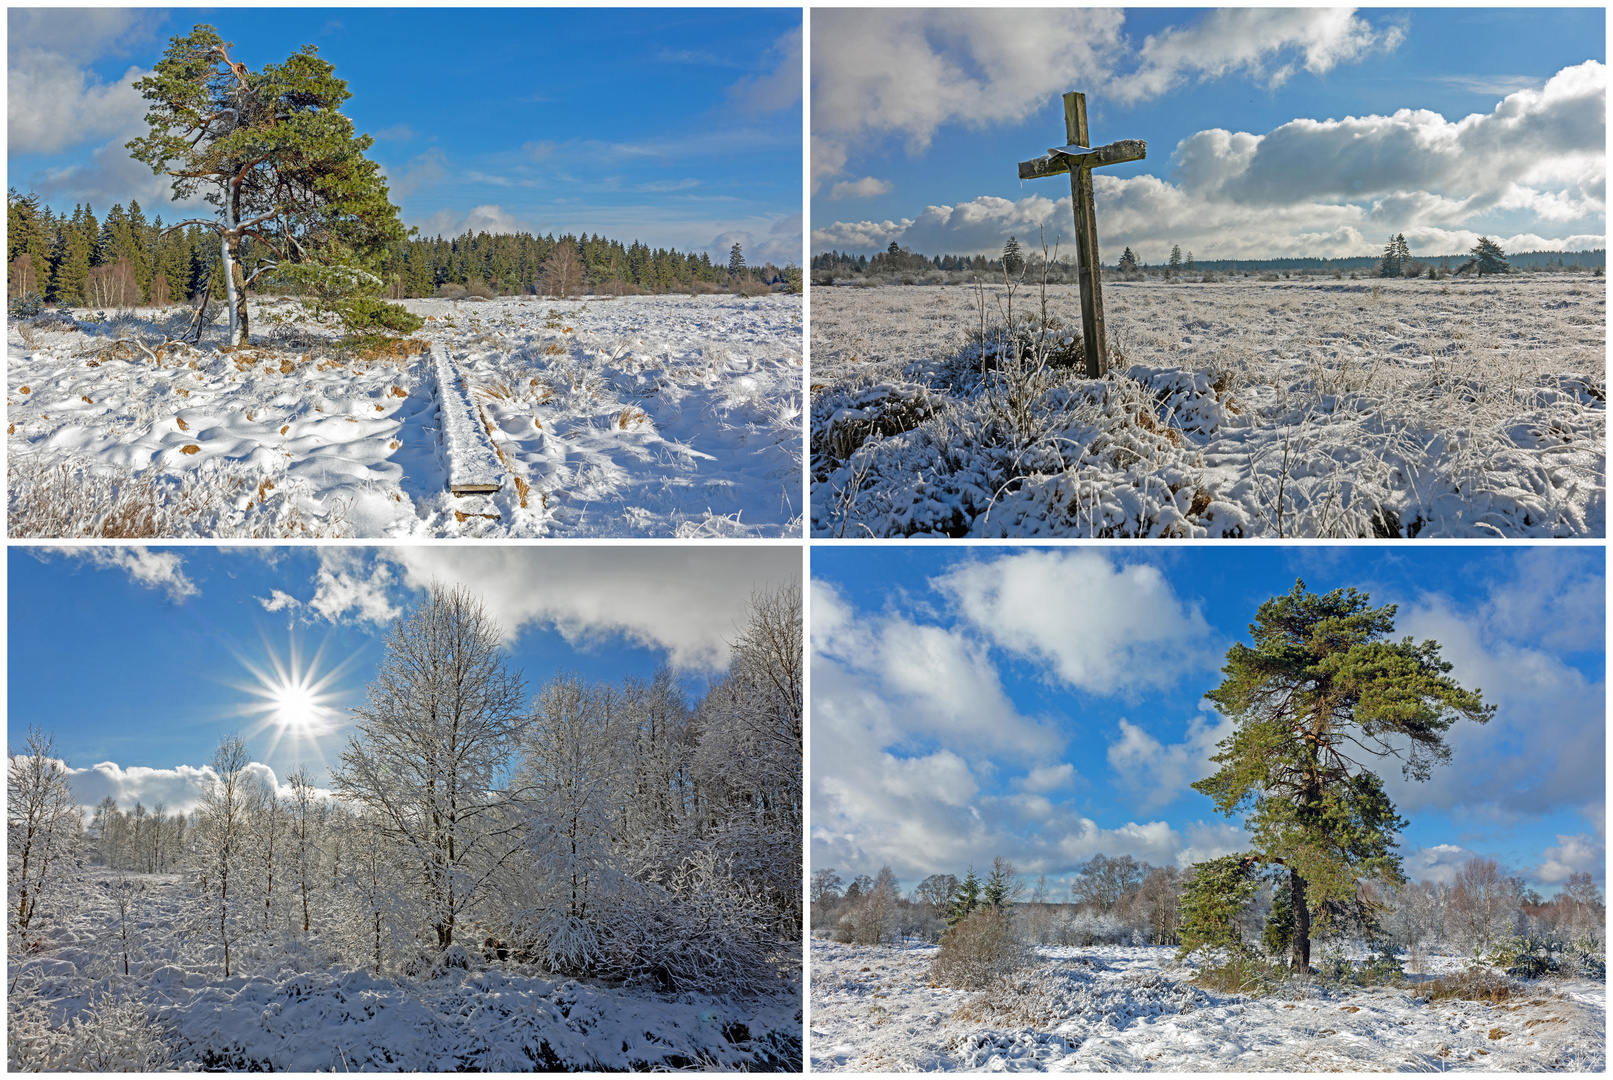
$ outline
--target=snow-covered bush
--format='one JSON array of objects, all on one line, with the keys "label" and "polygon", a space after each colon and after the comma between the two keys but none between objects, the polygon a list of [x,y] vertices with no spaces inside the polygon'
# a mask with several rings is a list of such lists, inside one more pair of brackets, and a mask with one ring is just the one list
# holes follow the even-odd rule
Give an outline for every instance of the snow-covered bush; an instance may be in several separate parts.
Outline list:
[{"label": "snow-covered bush", "polygon": [[978,909],[960,921],[941,938],[940,950],[930,969],[931,978],[938,984],[965,989],[980,989],[997,977],[1034,963],[1035,952],[1019,938],[1011,913],[1002,909],[986,907]]},{"label": "snow-covered bush", "polygon": [[12,318],[23,319],[30,319],[40,314],[44,307],[43,297],[39,293],[32,291],[26,291],[11,299],[8,308],[8,313]]},{"label": "snow-covered bush", "polygon": [[32,984],[18,983],[8,995],[8,1071],[50,1071],[137,1072],[162,1070],[173,1056],[167,1028],[151,1018],[149,1009],[141,1000],[104,993],[81,1012],[56,1027],[51,1024],[50,1005]]}]

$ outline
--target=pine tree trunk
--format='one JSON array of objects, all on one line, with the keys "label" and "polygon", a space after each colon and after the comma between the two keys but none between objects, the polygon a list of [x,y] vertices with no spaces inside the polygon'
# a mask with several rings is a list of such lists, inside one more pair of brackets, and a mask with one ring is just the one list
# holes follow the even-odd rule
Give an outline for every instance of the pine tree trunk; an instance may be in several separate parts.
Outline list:
[{"label": "pine tree trunk", "polygon": [[1291,968],[1297,973],[1303,974],[1309,972],[1310,956],[1310,915],[1306,900],[1307,882],[1296,872],[1290,870],[1290,895],[1294,921],[1291,945]]}]

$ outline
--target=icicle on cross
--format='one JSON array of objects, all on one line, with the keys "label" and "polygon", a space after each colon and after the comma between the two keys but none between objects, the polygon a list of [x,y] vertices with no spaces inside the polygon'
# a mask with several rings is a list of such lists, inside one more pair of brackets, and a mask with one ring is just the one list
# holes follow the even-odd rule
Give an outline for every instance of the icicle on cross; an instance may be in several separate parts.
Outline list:
[{"label": "icicle on cross", "polygon": [[1076,242],[1078,282],[1080,291],[1084,352],[1087,378],[1103,378],[1108,368],[1103,321],[1092,168],[1140,160],[1146,157],[1145,140],[1122,140],[1096,148],[1090,146],[1084,93],[1070,92],[1063,95],[1067,145],[1050,149],[1045,157],[1018,163],[1019,179],[1034,179],[1066,173],[1070,175]]}]

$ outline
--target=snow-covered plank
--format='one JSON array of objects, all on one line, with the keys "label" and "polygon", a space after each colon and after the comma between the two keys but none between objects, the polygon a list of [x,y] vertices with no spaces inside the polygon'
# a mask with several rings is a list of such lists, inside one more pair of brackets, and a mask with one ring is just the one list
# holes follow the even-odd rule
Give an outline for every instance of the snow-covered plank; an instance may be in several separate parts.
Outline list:
[{"label": "snow-covered plank", "polygon": [[443,451],[447,467],[449,491],[457,496],[495,493],[502,487],[502,467],[469,399],[446,346],[441,343],[432,343],[431,356],[440,410]]}]

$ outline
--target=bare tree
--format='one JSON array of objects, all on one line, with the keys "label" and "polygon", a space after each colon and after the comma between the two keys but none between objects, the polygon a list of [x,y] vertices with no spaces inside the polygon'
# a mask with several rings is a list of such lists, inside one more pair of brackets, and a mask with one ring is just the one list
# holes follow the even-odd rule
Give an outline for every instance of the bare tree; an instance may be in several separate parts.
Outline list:
[{"label": "bare tree", "polygon": [[42,899],[50,893],[66,863],[81,824],[74,803],[65,762],[57,759],[53,736],[31,727],[25,738],[26,752],[20,754],[8,748],[8,906],[10,928],[21,945],[26,946]]},{"label": "bare tree", "polygon": [[543,267],[546,292],[560,298],[568,297],[580,289],[582,277],[582,267],[574,245],[563,239]]},{"label": "bare tree", "polygon": [[203,899],[203,922],[210,932],[215,925],[224,953],[224,976],[231,976],[231,946],[241,935],[245,901],[243,883],[246,859],[250,792],[244,774],[249,762],[245,746],[238,734],[222,738],[210,762],[215,775],[202,795],[198,815],[200,856],[198,869]]},{"label": "bare tree", "polygon": [[287,778],[291,793],[287,801],[289,815],[292,868],[295,886],[300,894],[303,933],[308,933],[310,928],[310,894],[315,885],[318,874],[319,850],[314,788],[304,765]]},{"label": "bare tree", "polygon": [[263,895],[263,928],[265,935],[270,934],[276,867],[276,848],[280,847],[280,858],[284,861],[284,846],[280,843],[288,827],[286,810],[274,786],[267,779],[250,792],[250,816],[255,848],[255,867]]},{"label": "bare tree", "polygon": [[484,895],[494,873],[519,847],[516,824],[500,810],[507,793],[499,787],[516,741],[528,723],[521,675],[506,670],[498,629],[484,605],[464,591],[433,584],[415,613],[394,622],[386,642],[386,657],[376,680],[368,688],[368,705],[354,709],[359,733],[351,738],[332,781],[337,794],[372,816],[409,879],[421,889],[440,950],[449,948],[462,915]]},{"label": "bare tree", "polygon": [[1449,899],[1457,915],[1465,941],[1474,951],[1489,947],[1493,938],[1507,932],[1517,909],[1516,894],[1513,885],[1502,875],[1496,860],[1476,857],[1469,860],[1458,873]]}]

